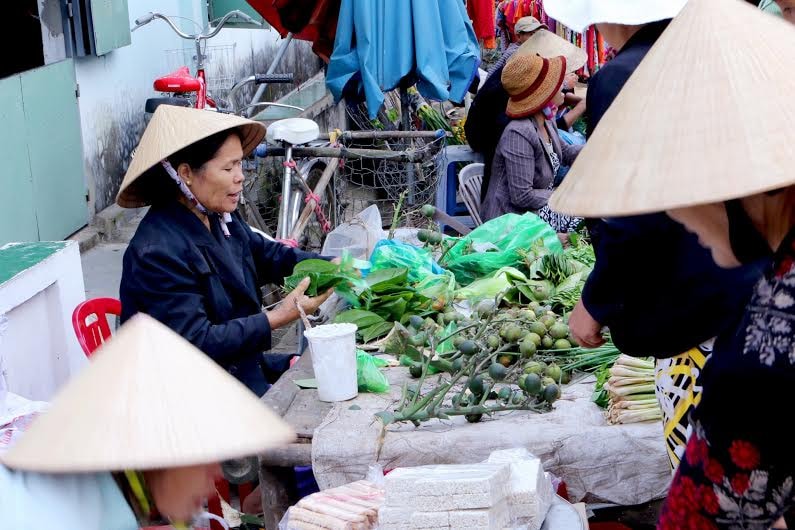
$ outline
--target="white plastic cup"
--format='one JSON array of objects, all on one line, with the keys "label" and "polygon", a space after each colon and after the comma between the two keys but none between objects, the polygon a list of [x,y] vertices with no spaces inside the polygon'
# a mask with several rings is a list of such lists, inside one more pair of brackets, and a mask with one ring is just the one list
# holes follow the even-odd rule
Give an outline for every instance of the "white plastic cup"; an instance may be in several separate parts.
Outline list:
[{"label": "white plastic cup", "polygon": [[309,344],[315,376],[317,382],[319,399],[326,402],[346,401],[358,396],[356,349],[356,333],[358,328],[355,324],[345,323],[317,326],[304,332]]}]

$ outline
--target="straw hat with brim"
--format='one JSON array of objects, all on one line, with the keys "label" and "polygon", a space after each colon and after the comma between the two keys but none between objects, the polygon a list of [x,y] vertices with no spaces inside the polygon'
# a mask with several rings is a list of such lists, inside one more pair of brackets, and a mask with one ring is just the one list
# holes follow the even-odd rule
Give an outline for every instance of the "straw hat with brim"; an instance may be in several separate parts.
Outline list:
[{"label": "straw hat with brim", "polygon": [[48,411],[37,417],[23,437],[0,460],[8,468],[47,473],[66,473],[157,469],[212,463],[255,454],[290,442],[294,437],[292,430],[244,386],[200,351],[164,325],[140,313],[122,326],[116,335],[96,352],[85,368],[58,393]]},{"label": "straw hat with brim", "polygon": [[543,29],[538,31],[533,35],[518,49],[516,53],[538,54],[542,57],[551,58],[562,56],[566,58],[566,73],[574,72],[584,66],[587,60],[587,55],[585,51],[548,30]]},{"label": "straw hat with brim", "polygon": [[554,97],[561,89],[566,70],[566,59],[562,56],[549,59],[523,51],[521,47],[509,60],[502,71],[501,80],[504,88],[510,96],[506,111],[506,115],[511,118],[523,118],[534,114],[542,110]]},{"label": "straw hat with brim", "polygon": [[[548,16],[576,31],[581,32],[591,25],[599,23],[612,23],[626,25],[639,25],[672,18],[680,12],[688,0],[545,0],[544,8]],[[720,12],[714,13],[717,17]]]},{"label": "straw hat with brim", "polygon": [[247,155],[259,144],[265,135],[266,130],[263,124],[233,115],[205,110],[164,105],[159,105],[156,110],[143,135],[136,149],[135,154],[121,185],[116,201],[121,207],[132,208],[142,207],[151,204],[156,196],[165,192],[162,187],[165,181],[154,177],[163,174],[159,171],[151,172],[153,168],[166,158],[196,142],[220,132],[237,128],[241,131],[243,151]]},{"label": "straw hat with brim", "polygon": [[[795,159],[795,107],[791,104],[795,88],[795,31],[790,25],[739,0],[691,0],[653,47],[608,110],[550,202],[551,208],[562,213],[591,217],[606,217],[639,214],[729,200],[795,184],[792,164]],[[774,117],[783,126],[771,128],[766,116]]]}]

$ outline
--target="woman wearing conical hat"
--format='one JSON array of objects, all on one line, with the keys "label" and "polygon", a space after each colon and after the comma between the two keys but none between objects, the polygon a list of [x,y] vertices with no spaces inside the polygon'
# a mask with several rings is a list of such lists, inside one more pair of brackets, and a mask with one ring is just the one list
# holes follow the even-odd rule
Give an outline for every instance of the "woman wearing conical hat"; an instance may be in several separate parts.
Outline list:
[{"label": "woman wearing conical hat", "polygon": [[204,499],[214,491],[214,481],[220,475],[220,461],[256,454],[290,442],[294,436],[290,428],[237,381],[181,337],[147,315],[138,315],[121,327],[118,333],[95,353],[90,363],[57,394],[49,409],[37,417],[18,442],[0,457],[0,528],[19,530],[54,528],[61,530],[131,530],[165,521],[184,529],[201,513]]},{"label": "woman wearing conical hat", "polygon": [[264,313],[260,288],[269,282],[280,286],[298,262],[319,256],[266,240],[253,232],[236,210],[243,187],[242,161],[265,136],[263,124],[231,115],[160,105],[146,128],[117,196],[117,203],[123,207],[151,206],[125,252],[120,290],[123,323],[139,311],[151,315],[187,339],[237,378],[260,397],[287,367],[289,357],[262,353],[270,349],[272,330],[285,326],[299,318],[296,302],[300,302],[307,313],[312,314],[327,297],[329,293],[310,299],[304,295],[308,282],[304,282],[275,309]]},{"label": "woman wearing conical hat", "polygon": [[512,56],[501,73],[502,83],[510,97],[506,109],[506,114],[511,120],[503,132],[496,150],[486,197],[481,207],[483,221],[493,219],[507,213],[533,212],[549,223],[557,232],[564,233],[574,230],[579,221],[561,216],[549,210],[547,203],[559,169],[572,163],[582,147],[570,145],[561,141],[554,123],[557,106],[563,103],[562,83],[566,72],[566,59],[562,56],[548,59],[521,49]]},{"label": "woman wearing conical hat", "polygon": [[[720,267],[731,269],[760,261],[771,261],[742,312],[730,320],[718,337],[701,377],[702,396],[692,415],[693,432],[674,479],[659,524],[660,529],[709,528],[768,529],[795,505],[795,453],[789,436],[782,429],[795,398],[795,130],[789,124],[771,131],[757,122],[757,116],[776,115],[785,125],[795,119],[791,102],[795,81],[788,68],[795,60],[795,29],[783,20],[769,16],[740,0],[690,0],[640,65],[602,121],[550,204],[564,212],[596,217],[619,217],[662,211],[694,234]],[[673,107],[692,124],[711,122],[720,132],[717,137],[669,118]],[[699,94],[695,88],[718,79],[722,88],[711,94]],[[645,115],[645,130],[637,131],[636,115]],[[730,39],[734,47],[728,56],[724,44]]]}]

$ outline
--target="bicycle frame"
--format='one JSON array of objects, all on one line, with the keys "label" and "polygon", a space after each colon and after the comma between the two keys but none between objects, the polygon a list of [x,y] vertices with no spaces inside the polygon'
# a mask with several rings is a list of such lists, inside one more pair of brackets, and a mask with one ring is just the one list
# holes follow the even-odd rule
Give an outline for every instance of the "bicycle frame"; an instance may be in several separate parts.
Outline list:
[{"label": "bicycle frame", "polygon": [[[210,33],[208,27],[200,33],[192,34],[188,34],[178,29],[169,16],[155,12],[151,12],[135,20],[135,26],[130,30],[132,32],[149,23],[156,19],[160,19],[166,22],[171,29],[180,37],[194,42],[196,51],[196,77],[190,79],[198,81],[198,88],[194,107],[200,109],[205,108],[208,102],[206,77],[205,70],[205,61],[206,57],[203,53],[202,48],[202,43],[216,36],[227,22],[232,18],[239,18],[248,23],[258,25],[258,23],[241,11],[236,10],[230,12],[219,20],[217,27]],[[195,90],[188,90],[185,92],[192,92]]]}]

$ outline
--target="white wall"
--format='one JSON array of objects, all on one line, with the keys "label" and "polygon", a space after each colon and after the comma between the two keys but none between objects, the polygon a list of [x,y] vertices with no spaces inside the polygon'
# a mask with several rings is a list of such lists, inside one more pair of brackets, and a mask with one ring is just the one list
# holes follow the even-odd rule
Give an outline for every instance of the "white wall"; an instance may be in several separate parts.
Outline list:
[{"label": "white wall", "polygon": [[[162,21],[157,20],[132,33],[132,44],[101,57],[89,57],[76,59],[76,74],[80,89],[79,101],[82,129],[87,187],[90,191],[89,210],[90,216],[112,203],[128,162],[129,154],[137,143],[144,126],[144,106],[146,98],[159,96],[152,88],[153,80],[167,73],[166,51],[191,46],[193,42],[181,39]],[[235,44],[235,62],[240,65],[251,62],[252,55],[260,54],[264,50],[277,48],[280,38],[278,33],[270,29],[225,29],[216,37],[208,42],[208,46]],[[190,18],[198,22],[202,21],[202,0],[129,0],[130,27],[134,26],[134,20],[151,11]],[[182,20],[182,30],[194,32],[192,24]],[[212,73],[212,65],[208,65],[208,73]]]},{"label": "white wall", "polygon": [[0,364],[8,391],[33,400],[48,401],[66,380],[84,366],[87,360],[78,343],[71,322],[72,310],[85,299],[85,292],[78,243],[70,241],[58,245],[64,248],[0,285]]}]

